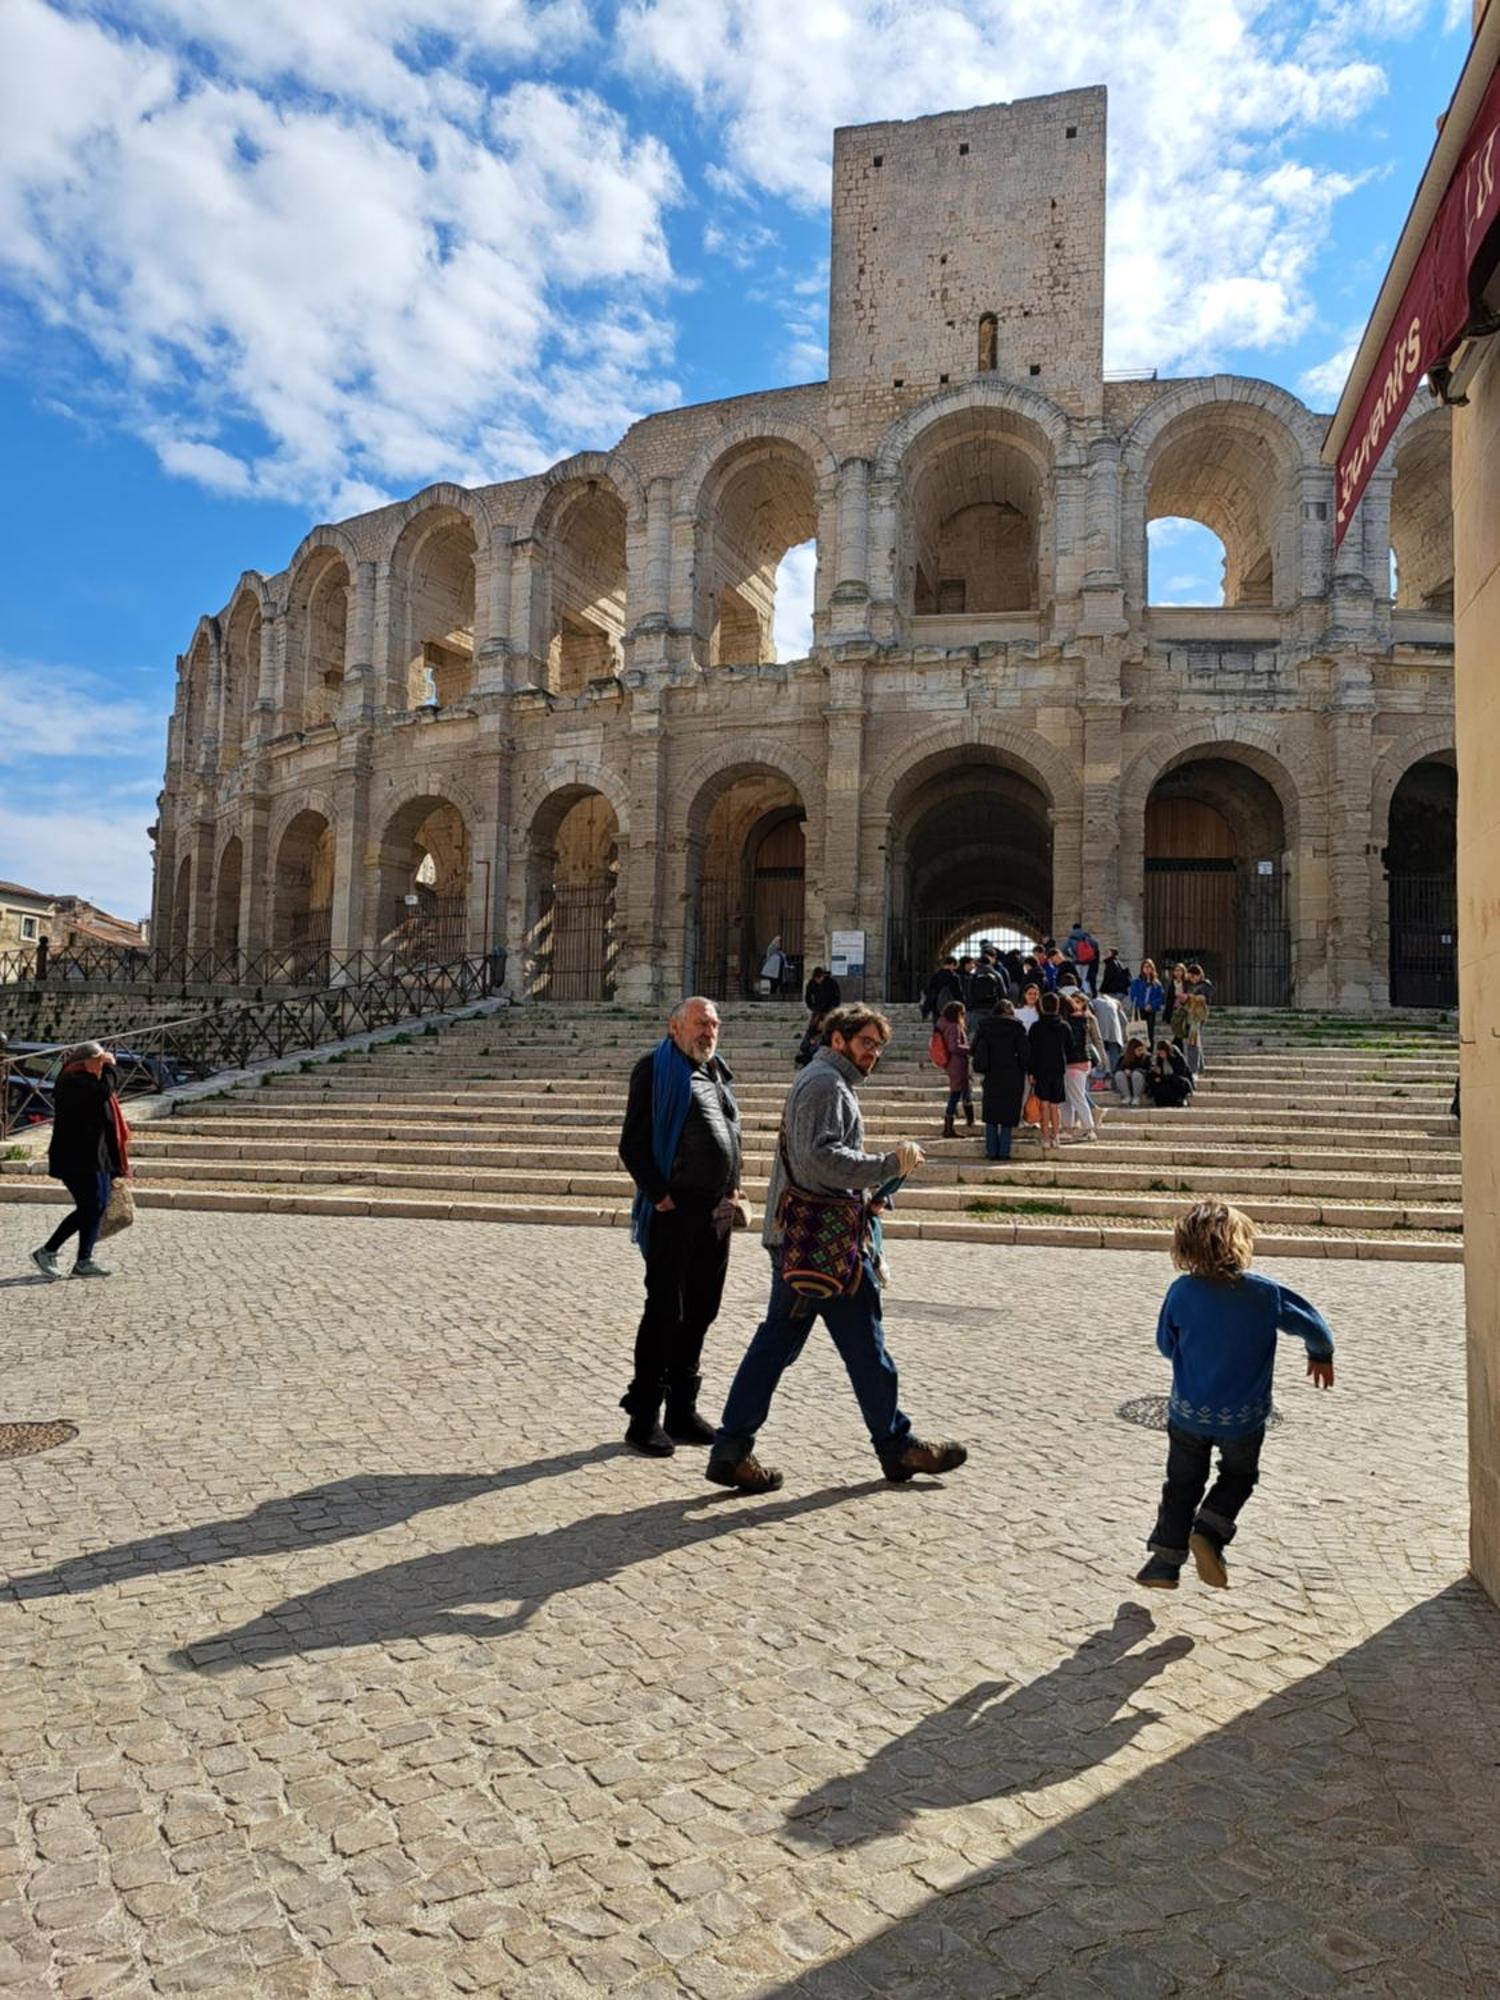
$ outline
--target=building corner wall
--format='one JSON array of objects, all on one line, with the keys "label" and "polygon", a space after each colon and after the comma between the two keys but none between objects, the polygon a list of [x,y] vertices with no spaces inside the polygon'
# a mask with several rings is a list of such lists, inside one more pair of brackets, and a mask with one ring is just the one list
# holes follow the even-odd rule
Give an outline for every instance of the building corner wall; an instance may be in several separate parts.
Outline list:
[{"label": "building corner wall", "polygon": [[1454,464],[1456,707],[1457,714],[1460,997],[1472,1566],[1483,1586],[1500,1602],[1500,920],[1500,790],[1495,783],[1496,756],[1500,754],[1500,341],[1492,343],[1464,407],[1455,411]]}]

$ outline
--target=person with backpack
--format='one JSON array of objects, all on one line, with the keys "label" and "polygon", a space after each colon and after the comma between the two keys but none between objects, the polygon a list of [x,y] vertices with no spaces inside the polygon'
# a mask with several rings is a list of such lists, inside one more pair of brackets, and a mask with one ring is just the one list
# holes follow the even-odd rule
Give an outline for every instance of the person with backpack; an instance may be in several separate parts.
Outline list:
[{"label": "person with backpack", "polygon": [[[788,1091],[767,1197],[763,1237],[773,1266],[770,1302],[734,1377],[706,1467],[706,1478],[741,1495],[765,1494],[783,1486],[782,1474],[758,1461],[753,1450],[781,1378],[802,1352],[815,1320],[821,1318],[844,1363],[886,1480],[894,1483],[954,1470],[967,1460],[966,1447],[951,1441],[929,1442],[917,1437],[899,1403],[897,1368],[884,1343],[879,1272],[868,1228],[871,1193],[911,1173],[925,1157],[919,1144],[905,1140],[885,1155],[867,1152],[857,1091],[876,1066],[892,1032],[887,1017],[861,1003],[850,1003],[827,1017],[824,1045]],[[802,1273],[784,1264],[788,1222],[797,1223],[799,1210],[821,1203],[829,1209],[848,1203],[861,1227],[853,1289],[812,1291]]]},{"label": "person with backpack", "polygon": [[1064,942],[1064,955],[1077,967],[1080,984],[1091,994],[1096,991],[1100,951],[1097,939],[1083,927],[1081,917],[1076,921]]},{"label": "person with backpack", "polygon": [[950,1139],[956,1137],[955,1116],[961,1101],[964,1107],[967,1125],[972,1127],[975,1121],[970,1072],[970,1047],[967,1031],[967,1014],[962,1002],[955,1000],[945,1005],[930,1039],[930,1056],[935,1065],[944,1070],[949,1087],[942,1137]]},{"label": "person with backpack", "polygon": [[1145,1021],[1147,1028],[1147,1045],[1154,1048],[1156,1037],[1156,1021],[1165,1004],[1164,991],[1157,977],[1154,961],[1143,958],[1138,974],[1131,984],[1129,996],[1135,1015]]},{"label": "person with backpack", "polygon": [[968,979],[966,1006],[970,1018],[974,1019],[991,1011],[999,999],[1009,997],[1007,983],[991,947],[986,946]]},{"label": "person with backpack", "polygon": [[1131,985],[1131,974],[1124,962],[1120,960],[1118,952],[1113,946],[1105,952],[1100,967],[1100,991],[1122,1002],[1129,997]]},{"label": "person with backpack", "polygon": [[964,998],[957,957],[950,953],[939,964],[930,977],[920,1005],[920,1015],[924,1020],[930,1016],[935,1023],[940,1017],[942,1009],[949,1001]]}]

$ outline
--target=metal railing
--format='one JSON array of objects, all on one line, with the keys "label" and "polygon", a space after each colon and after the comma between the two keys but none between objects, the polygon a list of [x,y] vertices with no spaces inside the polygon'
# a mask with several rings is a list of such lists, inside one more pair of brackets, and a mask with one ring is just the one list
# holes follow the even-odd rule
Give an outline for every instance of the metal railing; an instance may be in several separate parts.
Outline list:
[{"label": "metal railing", "polygon": [[446,950],[449,940],[443,932],[415,926],[412,933],[374,952],[335,953],[324,943],[311,940],[253,954],[238,951],[160,952],[127,947],[93,946],[47,952],[34,948],[0,951],[0,986],[41,985],[61,991],[73,984],[125,988],[163,987],[319,988],[354,985],[451,966],[459,956]]},{"label": "metal railing", "polygon": [[[96,1037],[115,1056],[121,1097],[151,1094],[363,1033],[468,1005],[491,995],[503,982],[503,954],[417,967],[390,966],[358,983],[338,984],[313,993],[272,1000],[245,1001],[218,1006],[213,1012]],[[52,1087],[73,1042],[15,1047],[0,1042],[0,1139],[27,1126],[50,1121]]]}]

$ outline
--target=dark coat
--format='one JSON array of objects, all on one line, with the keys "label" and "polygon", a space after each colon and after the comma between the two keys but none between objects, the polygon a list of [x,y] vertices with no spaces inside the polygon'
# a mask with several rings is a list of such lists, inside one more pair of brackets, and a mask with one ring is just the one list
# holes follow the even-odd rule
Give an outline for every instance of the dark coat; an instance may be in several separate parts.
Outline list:
[{"label": "dark coat", "polygon": [[1126,965],[1119,958],[1101,961],[1100,974],[1100,990],[1115,997],[1128,996],[1131,986],[1131,975]]},{"label": "dark coat", "polygon": [[58,1077],[53,1094],[54,1116],[48,1156],[49,1174],[68,1183],[102,1172],[114,1175],[120,1171],[121,1162],[110,1102],[115,1093],[115,1079],[110,1068],[97,1078],[77,1064],[65,1069]]},{"label": "dark coat", "polygon": [[822,1016],[839,1006],[842,998],[841,985],[830,973],[821,980],[809,980],[805,989],[804,1000],[809,1012],[815,1016]]},{"label": "dark coat", "polygon": [[964,997],[961,976],[956,967],[938,966],[929,980],[920,1008],[923,1019],[930,1015],[935,1020],[940,1016],[943,1006],[954,1000],[962,1001]]},{"label": "dark coat", "polygon": [[1013,1017],[990,1013],[979,1020],[971,1047],[971,1062],[982,1079],[982,1116],[985,1123],[1013,1127],[1019,1124],[1029,1088],[1029,1043],[1026,1025]]},{"label": "dark coat", "polygon": [[1038,1095],[1048,1102],[1062,1102],[1064,1098],[1065,1078],[1070,1052],[1070,1038],[1066,1027],[1059,1016],[1042,1015],[1028,1030],[1030,1072],[1036,1083]]}]

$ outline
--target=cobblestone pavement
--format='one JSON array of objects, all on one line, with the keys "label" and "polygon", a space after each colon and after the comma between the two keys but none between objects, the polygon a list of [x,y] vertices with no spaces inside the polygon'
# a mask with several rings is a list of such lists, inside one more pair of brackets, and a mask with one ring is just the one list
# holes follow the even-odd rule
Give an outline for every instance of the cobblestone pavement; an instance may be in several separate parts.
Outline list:
[{"label": "cobblestone pavement", "polygon": [[[969,1467],[939,1485],[883,1486],[831,1348],[820,1334],[788,1380],[762,1448],[788,1472],[781,1495],[745,1503],[706,1486],[697,1453],[659,1465],[620,1452],[618,1410],[640,1270],[624,1237],[499,1226],[159,1214],[111,1248],[119,1273],[107,1286],[0,1278],[1,1415],[73,1418],[77,1442],[0,1469],[0,1992],[9,1995],[431,1995],[844,1996],[1493,1994],[1500,1977],[1500,1616],[1464,1578],[1461,1271],[1436,1265],[1272,1264],[1326,1305],[1340,1338],[1338,1389],[1318,1397],[1289,1350],[1263,1480],[1236,1548],[1233,1589],[1145,1600],[1132,1588],[1165,1443],[1113,1415],[1120,1401],[1165,1387],[1152,1339],[1162,1257],[901,1244],[888,1324],[918,1425],[971,1443]],[[762,1253],[738,1244],[705,1399],[717,1401],[764,1297]],[[39,1212],[0,1211],[0,1268],[20,1274]]]}]

